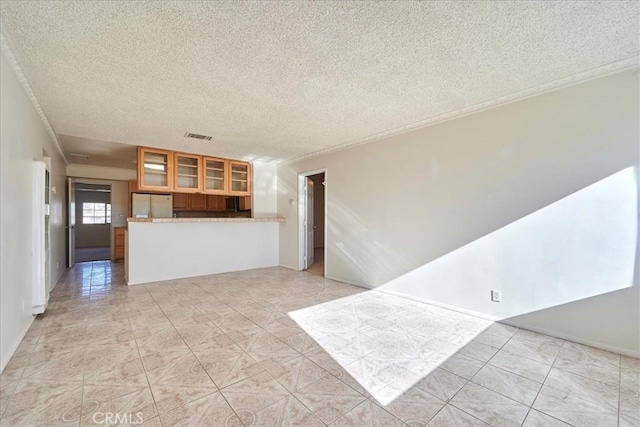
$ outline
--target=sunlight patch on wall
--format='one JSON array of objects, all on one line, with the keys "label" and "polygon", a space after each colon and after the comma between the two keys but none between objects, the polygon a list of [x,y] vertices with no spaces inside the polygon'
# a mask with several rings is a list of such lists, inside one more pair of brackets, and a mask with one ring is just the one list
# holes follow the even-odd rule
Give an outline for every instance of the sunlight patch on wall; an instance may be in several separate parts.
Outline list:
[{"label": "sunlight patch on wall", "polygon": [[[633,285],[638,233],[638,189],[635,168],[630,167],[595,183],[385,284],[378,289],[500,318],[510,317],[626,288]],[[502,302],[496,303],[490,300],[491,290],[501,290]]]}]

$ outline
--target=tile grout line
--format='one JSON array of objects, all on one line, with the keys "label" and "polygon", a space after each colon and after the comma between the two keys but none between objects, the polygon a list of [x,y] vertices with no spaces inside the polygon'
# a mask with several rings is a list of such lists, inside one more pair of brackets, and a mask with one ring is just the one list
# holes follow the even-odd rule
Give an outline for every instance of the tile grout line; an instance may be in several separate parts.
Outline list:
[{"label": "tile grout line", "polygon": [[619,373],[618,390],[618,404],[617,413],[618,417],[617,422],[617,426],[620,427],[620,411],[622,394],[622,383],[621,385],[622,377],[622,358],[620,355],[618,358],[618,369]]},{"label": "tile grout line", "polygon": [[[144,364],[138,343],[138,340],[133,332],[133,329],[129,315],[129,311],[125,303],[125,312],[127,316],[127,320],[129,324],[130,329],[136,345],[136,350],[140,359],[140,364],[142,365],[146,380],[153,400],[157,415],[159,421],[162,427],[164,425],[157,406],[156,398],[153,392],[150,381],[148,377],[147,370]],[[151,297],[153,300],[153,297],[146,287],[143,285],[145,290]]]},{"label": "tile grout line", "polygon": [[[207,371],[202,363],[185,340],[176,327],[173,322],[166,314],[164,310],[157,301],[151,292],[150,293],[153,300],[163,313],[177,333],[182,341],[189,350],[192,356],[196,359],[198,363],[202,368],[204,372],[214,385],[217,391],[231,409],[233,413],[244,427],[244,424],[233,406],[229,403],[227,399],[222,392],[222,390],[211,377]],[[215,393],[215,391],[185,403],[181,406],[194,402]],[[184,295],[180,290],[176,289],[179,294]],[[202,314],[203,314],[200,310],[199,311],[196,306],[196,310]],[[173,411],[174,409],[171,410],[167,412]],[[206,315],[204,316],[208,319]],[[160,420],[162,424],[162,420],[160,419]]]},{"label": "tile grout line", "polygon": [[[508,340],[503,343],[498,349],[494,355],[484,363],[482,367],[476,372],[472,378],[486,366],[488,365],[491,360],[498,352],[502,350],[507,343],[511,341],[517,332],[517,331],[510,336]],[[461,377],[468,381],[447,401],[448,405],[457,396],[459,392],[465,388],[471,381],[471,379],[467,379],[463,377]],[[466,414],[474,418],[479,419],[479,418],[465,411],[461,408],[452,403],[451,404],[452,406]],[[477,337],[482,333],[488,330],[490,327],[499,322],[495,322],[490,325],[482,331],[475,336]],[[454,373],[446,370],[447,369],[441,368],[452,374],[458,375]],[[488,425],[491,425],[483,420],[479,420]],[[493,392],[502,395],[488,388],[486,389]],[[496,333],[498,336],[503,334]],[[523,421],[526,420],[526,415]],[[508,398],[512,401],[514,399]],[[482,386],[480,387],[487,388]],[[506,337],[506,335],[502,335],[504,336]],[[489,344],[484,344],[487,345]],[[489,365],[492,366],[494,365]]]},{"label": "tile grout line", "polygon": [[[562,346],[560,348],[554,359],[553,364],[552,362],[551,367],[547,373],[537,394],[531,405],[527,414],[527,418],[531,411],[541,392],[544,386],[549,375],[554,368],[554,366],[559,356],[567,341],[563,340]],[[540,410],[536,409],[535,410],[548,416],[558,420],[569,425],[573,425],[573,424],[555,417]],[[521,427],[526,420],[526,416],[525,418]]]}]

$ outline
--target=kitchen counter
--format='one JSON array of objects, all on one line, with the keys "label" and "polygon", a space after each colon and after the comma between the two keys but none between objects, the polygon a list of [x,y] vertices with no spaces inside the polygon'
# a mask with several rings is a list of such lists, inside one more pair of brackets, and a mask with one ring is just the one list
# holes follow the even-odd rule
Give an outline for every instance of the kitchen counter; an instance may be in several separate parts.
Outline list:
[{"label": "kitchen counter", "polygon": [[274,267],[279,265],[279,228],[283,218],[129,218],[126,234],[126,242],[125,271],[127,283],[131,285],[261,268]]},{"label": "kitchen counter", "polygon": [[238,217],[234,218],[224,217],[206,217],[202,218],[129,218],[126,220],[130,223],[184,223],[207,222],[284,222],[285,218],[254,218]]}]

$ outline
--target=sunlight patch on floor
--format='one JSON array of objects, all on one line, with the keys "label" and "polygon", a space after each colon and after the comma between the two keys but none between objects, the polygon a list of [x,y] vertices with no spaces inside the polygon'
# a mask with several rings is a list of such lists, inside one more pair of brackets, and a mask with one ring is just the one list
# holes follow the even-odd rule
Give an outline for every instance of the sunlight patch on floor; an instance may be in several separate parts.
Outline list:
[{"label": "sunlight patch on floor", "polygon": [[382,405],[388,405],[427,375],[459,352],[472,351],[474,346],[483,345],[473,341],[495,322],[376,291],[370,291],[291,312],[289,316],[303,329]]}]

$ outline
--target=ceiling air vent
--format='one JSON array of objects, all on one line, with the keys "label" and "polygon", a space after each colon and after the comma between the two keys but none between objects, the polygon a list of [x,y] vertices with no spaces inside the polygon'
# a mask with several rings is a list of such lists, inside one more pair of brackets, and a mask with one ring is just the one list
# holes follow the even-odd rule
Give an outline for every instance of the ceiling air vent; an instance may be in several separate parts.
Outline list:
[{"label": "ceiling air vent", "polygon": [[184,136],[190,138],[198,139],[203,140],[209,141],[213,139],[211,138],[213,137],[204,135],[187,132],[186,132]]}]

